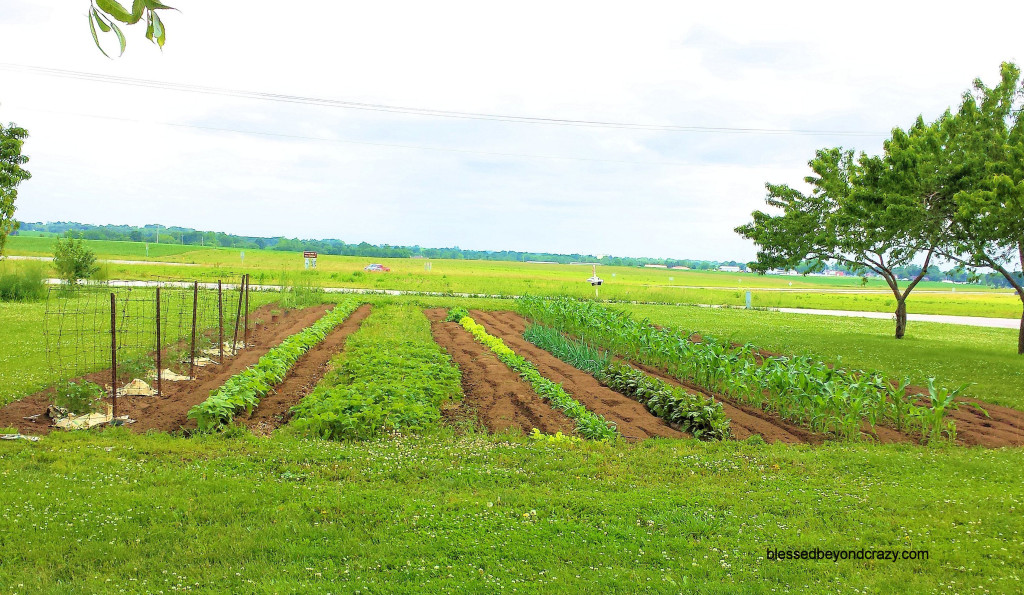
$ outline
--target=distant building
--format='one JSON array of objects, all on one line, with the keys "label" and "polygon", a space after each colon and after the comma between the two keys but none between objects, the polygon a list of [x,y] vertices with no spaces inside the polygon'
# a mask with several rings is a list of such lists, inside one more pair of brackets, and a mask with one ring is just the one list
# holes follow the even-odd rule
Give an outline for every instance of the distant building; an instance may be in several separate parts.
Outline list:
[{"label": "distant building", "polygon": [[645,264],[644,267],[647,268],[658,268],[665,269],[669,268],[666,265],[662,264]]},{"label": "distant building", "polygon": [[737,266],[726,265],[722,265],[717,269],[721,272],[738,273],[741,269]]}]

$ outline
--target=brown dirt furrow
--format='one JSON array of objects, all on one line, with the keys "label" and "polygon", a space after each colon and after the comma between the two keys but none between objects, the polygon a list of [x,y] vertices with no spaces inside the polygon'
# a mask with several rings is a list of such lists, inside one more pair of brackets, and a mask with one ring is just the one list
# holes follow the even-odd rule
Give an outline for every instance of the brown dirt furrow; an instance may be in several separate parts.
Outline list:
[{"label": "brown dirt furrow", "polygon": [[512,428],[528,434],[535,428],[547,434],[573,434],[576,424],[563,413],[551,407],[518,374],[507,367],[485,346],[479,343],[456,322],[442,322],[447,312],[441,308],[424,311],[432,323],[431,328],[435,341],[448,352],[461,371],[464,400],[459,404],[452,403],[442,411],[448,422],[457,423],[461,420],[475,415],[477,421],[491,433],[498,433]]},{"label": "brown dirt furrow", "polygon": [[644,405],[601,384],[592,376],[558,359],[548,352],[525,340],[521,335],[527,323],[519,316],[511,312],[489,312],[473,310],[470,315],[491,334],[500,338],[512,349],[533,363],[541,374],[552,381],[561,383],[564,389],[589,410],[616,424],[618,430],[624,438],[635,440],[657,437],[682,438],[685,434],[673,428],[664,420],[650,413]]},{"label": "brown dirt furrow", "polygon": [[[279,316],[271,316],[270,312],[277,305],[266,305],[250,314],[251,319],[272,320],[250,329],[249,338],[250,347],[240,351],[236,357],[227,357],[225,363],[197,368],[196,379],[179,382],[163,381],[164,395],[156,397],[123,397],[118,399],[119,415],[127,415],[137,422],[127,426],[136,432],[144,432],[149,430],[170,431],[195,428],[195,423],[186,417],[189,409],[205,400],[210,392],[220,387],[228,378],[255,363],[263,355],[290,335],[312,324],[326,312],[329,306],[323,305],[283,313]],[[46,413],[54,389],[50,388],[33,394],[0,409],[0,427],[14,427],[24,434],[37,435],[46,434],[52,429]],[[101,385],[110,384],[110,374],[109,370],[85,375],[75,380],[89,380]],[[35,422],[23,419],[38,414]]]},{"label": "brown dirt furrow", "polygon": [[258,406],[248,418],[240,417],[239,422],[245,425],[258,434],[268,434],[288,421],[290,409],[311,392],[331,368],[330,360],[343,349],[348,337],[359,328],[363,321],[371,313],[371,305],[363,304],[349,315],[344,322],[333,329],[322,342],[302,355],[283,382],[261,400]]}]

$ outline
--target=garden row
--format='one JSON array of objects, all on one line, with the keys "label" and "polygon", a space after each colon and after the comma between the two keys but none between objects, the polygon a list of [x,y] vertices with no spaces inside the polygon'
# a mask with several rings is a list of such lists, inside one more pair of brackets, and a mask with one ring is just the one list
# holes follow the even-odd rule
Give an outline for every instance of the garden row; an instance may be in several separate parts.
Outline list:
[{"label": "garden row", "polygon": [[526,297],[517,301],[522,315],[555,331],[579,337],[579,346],[599,346],[622,358],[665,369],[673,376],[692,382],[704,388],[779,414],[816,431],[854,440],[859,439],[864,422],[873,428],[879,424],[890,425],[901,431],[917,431],[928,441],[955,437],[955,425],[946,414],[957,405],[956,398],[964,387],[953,390],[936,387],[933,380],[929,380],[926,402],[906,392],[909,381],[891,384],[882,373],[843,369],[806,357],[767,356],[751,345],[736,346],[702,335],[699,341],[690,340],[694,334],[656,327],[627,313],[584,301]]},{"label": "garden row", "polygon": [[383,304],[376,307],[357,332],[349,337],[344,350],[332,360],[332,369],[308,396],[292,409],[291,427],[300,433],[334,439],[369,438],[393,432],[422,431],[434,427],[440,420],[440,406],[443,401],[461,398],[460,375],[445,352],[433,342],[429,322],[418,307],[393,304]]},{"label": "garden row", "polygon": [[291,369],[306,352],[323,341],[332,330],[343,322],[360,304],[356,299],[348,299],[342,301],[310,326],[290,336],[264,354],[256,363],[230,378],[203,402],[193,407],[188,414],[189,418],[195,420],[200,431],[212,431],[229,424],[238,412],[245,411],[250,414],[264,396],[285,379]]}]

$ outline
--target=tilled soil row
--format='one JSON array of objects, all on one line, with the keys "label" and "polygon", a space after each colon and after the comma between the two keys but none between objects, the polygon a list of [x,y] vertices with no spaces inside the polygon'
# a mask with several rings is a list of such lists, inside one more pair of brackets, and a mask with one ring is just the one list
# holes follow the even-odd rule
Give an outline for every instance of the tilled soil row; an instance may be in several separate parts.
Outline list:
[{"label": "tilled soil row", "polygon": [[531,385],[504,364],[485,346],[479,343],[456,322],[443,322],[447,312],[443,309],[430,309],[423,312],[431,322],[431,330],[436,343],[450,355],[460,369],[464,400],[443,409],[442,413],[449,422],[456,424],[473,417],[492,434],[514,428],[528,434],[535,427],[548,435],[558,432],[571,436],[576,424],[562,412],[553,408],[532,389]]},{"label": "tilled soil row", "polygon": [[349,336],[358,330],[363,321],[371,313],[371,305],[363,304],[349,315],[344,322],[333,329],[322,342],[308,351],[296,362],[283,382],[274,388],[270,394],[261,399],[258,406],[249,417],[241,417],[235,418],[257,434],[266,435],[287,422],[290,417],[290,409],[313,391],[316,386],[331,368],[331,360],[338,352],[342,351]]},{"label": "tilled soil row", "polygon": [[[118,399],[119,415],[127,415],[136,422],[127,426],[135,432],[144,432],[150,430],[171,431],[195,429],[195,422],[186,418],[188,411],[208,397],[210,392],[220,387],[230,377],[257,362],[259,358],[288,337],[311,325],[329,309],[330,305],[321,305],[294,311],[288,311],[278,316],[271,316],[270,312],[276,305],[265,305],[250,315],[256,319],[273,320],[251,328],[249,336],[249,347],[240,351],[235,357],[226,357],[226,362],[198,368],[194,380],[174,382],[164,380],[163,395],[155,397],[122,397]],[[0,409],[0,427],[14,427],[25,435],[41,435],[49,433],[53,429],[46,414],[54,389],[50,388],[33,394]],[[88,380],[101,385],[110,384],[110,369],[81,376],[78,380]],[[37,415],[34,421],[24,418]]]},{"label": "tilled soil row", "polygon": [[593,376],[574,367],[524,339],[522,334],[526,327],[526,321],[513,312],[489,312],[474,310],[469,314],[491,334],[500,338],[512,349],[533,363],[541,374],[552,381],[562,384],[565,390],[588,409],[615,423],[620,434],[627,439],[636,440],[656,437],[683,438],[685,434],[673,428],[664,420],[650,413],[644,405],[599,383]]},{"label": "tilled soil row", "polygon": [[492,351],[479,343],[457,323],[444,323],[445,309],[438,308],[425,310],[435,342],[451,355],[462,374],[463,401],[442,409],[445,420],[455,424],[473,418],[489,432],[496,433],[512,428],[528,433],[536,428],[547,434],[558,432],[570,435],[575,429],[575,423],[563,413],[553,408],[524,380],[502,363]]}]

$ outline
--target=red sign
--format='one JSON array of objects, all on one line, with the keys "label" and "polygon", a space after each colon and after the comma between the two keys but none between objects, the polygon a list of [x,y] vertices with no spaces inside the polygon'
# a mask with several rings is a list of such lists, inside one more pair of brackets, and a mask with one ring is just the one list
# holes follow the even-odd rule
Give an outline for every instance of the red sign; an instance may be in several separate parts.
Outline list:
[{"label": "red sign", "polygon": [[317,252],[313,251],[305,251],[304,254],[304,258],[310,258],[314,259],[318,257]]}]

